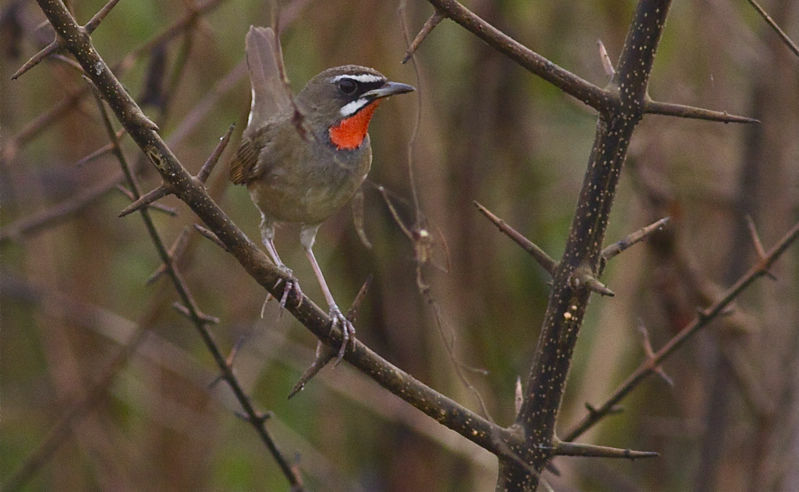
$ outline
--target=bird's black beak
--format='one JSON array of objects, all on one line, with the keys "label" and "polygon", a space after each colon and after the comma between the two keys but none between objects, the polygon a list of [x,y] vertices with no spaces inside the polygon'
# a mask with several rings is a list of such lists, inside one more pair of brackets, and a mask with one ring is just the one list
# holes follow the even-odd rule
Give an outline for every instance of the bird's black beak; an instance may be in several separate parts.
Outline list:
[{"label": "bird's black beak", "polygon": [[399,94],[415,91],[414,87],[410,85],[402,83],[390,81],[387,81],[385,84],[378,88],[365,92],[361,96],[371,100],[375,100]]}]

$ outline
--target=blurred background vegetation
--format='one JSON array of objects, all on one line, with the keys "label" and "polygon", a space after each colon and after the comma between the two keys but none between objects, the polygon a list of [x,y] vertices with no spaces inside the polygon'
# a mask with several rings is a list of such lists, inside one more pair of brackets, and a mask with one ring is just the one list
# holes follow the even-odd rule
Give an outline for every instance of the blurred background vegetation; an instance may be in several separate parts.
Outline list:
[{"label": "blurred background vegetation", "polygon": [[[556,257],[562,252],[594,133],[596,115],[493,51],[458,26],[445,20],[421,46],[414,66],[400,64],[405,49],[402,15],[413,36],[433,9],[425,2],[411,1],[401,13],[398,2],[301,0],[284,4],[280,19],[288,74],[295,89],[324,68],[349,62],[373,66],[393,79],[417,85],[419,92],[384,103],[371,125],[375,164],[365,189],[365,230],[374,248],[361,244],[347,208],[322,226],[316,251],[339,303],[347,306],[369,274],[375,277],[357,323],[359,338],[392,362],[438,390],[479,411],[476,399],[457,376],[442,339],[453,337],[459,362],[488,372],[468,372],[494,419],[505,426],[513,420],[514,380],[527,375],[548,295],[547,274],[476,211],[471,201],[478,200]],[[80,160],[109,142],[92,97],[71,97],[86,87],[73,68],[58,60],[47,61],[13,82],[9,76],[53,36],[34,2],[12,0],[2,5],[0,85],[0,216],[2,272],[0,283],[0,478],[17,472],[94,383],[108,377],[111,383],[28,482],[29,490],[286,490],[287,484],[253,430],[233,415],[239,407],[224,384],[213,385],[216,369],[192,326],[170,307],[177,297],[167,279],[144,283],[160,262],[139,217],[116,218],[129,200],[110,185],[120,169],[111,154],[81,164]],[[581,334],[559,424],[563,434],[585,413],[584,402],[599,404],[645,356],[638,326],[645,325],[656,349],[676,333],[713,295],[731,283],[757,259],[743,220],[749,213],[768,248],[799,218],[799,63],[745,1],[695,0],[675,2],[649,85],[654,99],[696,105],[759,118],[762,125],[742,126],[647,116],[636,131],[609,229],[609,243],[667,214],[673,219],[667,232],[613,260],[603,279],[617,297],[594,299]],[[738,300],[735,315],[715,322],[663,366],[673,383],[649,379],[624,402],[624,412],[602,422],[581,441],[661,452],[661,458],[637,462],[557,458],[560,477],[546,476],[557,490],[799,490],[799,307],[798,248],[792,248],[773,269],[778,281],[762,280]],[[224,351],[243,340],[234,367],[257,407],[274,413],[268,424],[282,450],[296,461],[312,490],[492,490],[496,477],[495,458],[429,419],[344,364],[325,371],[289,402],[287,392],[313,358],[314,338],[289,316],[280,317],[274,304],[259,318],[264,292],[226,253],[194,233],[179,263],[201,310],[221,319],[212,332]],[[186,167],[195,173],[231,122],[238,122],[237,140],[248,110],[249,86],[243,66],[243,40],[249,24],[270,24],[269,6],[263,1],[225,0],[175,36],[126,58],[186,14],[190,2],[146,2],[122,1],[93,34],[94,44],[110,66],[127,59],[117,72]],[[603,87],[607,81],[595,43],[601,38],[614,62],[623,43],[634,1],[541,2],[480,0],[467,3],[478,14],[554,62]],[[421,212],[435,241],[431,261],[421,268],[435,303],[431,304],[418,292],[415,250],[391,215],[375,185],[384,185],[408,227]],[[221,164],[209,180],[210,193],[250,236],[257,240],[258,215],[244,189],[231,187]],[[322,300],[293,229],[279,230],[277,246],[311,298]],[[196,219],[179,201],[164,199],[179,215],[154,214],[159,231],[170,242]],[[799,3],[788,0],[764,0],[763,5],[791,36],[799,37]],[[37,229],[20,228],[25,220],[88,196],[85,205]],[[116,373],[108,365],[141,327],[147,334]],[[104,2],[72,1],[77,19],[84,23]],[[414,210],[408,169],[409,141],[420,210]],[[145,190],[158,185],[156,173],[145,163],[140,174]],[[36,119],[71,100],[59,116],[36,128]],[[123,148],[130,162],[140,161],[140,153],[125,136]]]}]

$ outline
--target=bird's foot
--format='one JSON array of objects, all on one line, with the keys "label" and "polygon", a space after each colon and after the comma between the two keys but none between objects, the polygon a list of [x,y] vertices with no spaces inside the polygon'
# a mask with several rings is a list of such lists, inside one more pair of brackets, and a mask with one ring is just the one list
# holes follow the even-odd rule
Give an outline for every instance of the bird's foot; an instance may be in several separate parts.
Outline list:
[{"label": "bird's foot", "polygon": [[342,332],[342,341],[339,348],[335,364],[338,365],[343,358],[348,345],[352,346],[354,344],[355,336],[355,329],[351,321],[347,318],[344,315],[336,304],[334,304],[330,307],[329,316],[331,319],[331,332],[338,326]]},{"label": "bird's foot", "polygon": [[[282,316],[283,309],[285,309],[289,297],[293,294],[297,300],[297,307],[301,307],[304,297],[298,281],[293,275],[293,271],[284,265],[277,265],[281,272],[286,278],[279,278],[274,285],[275,290],[279,287],[281,283],[285,283],[279,303],[281,308],[280,315]],[[266,306],[273,297],[271,294],[267,294],[261,309],[260,315],[262,319],[264,316]]]}]

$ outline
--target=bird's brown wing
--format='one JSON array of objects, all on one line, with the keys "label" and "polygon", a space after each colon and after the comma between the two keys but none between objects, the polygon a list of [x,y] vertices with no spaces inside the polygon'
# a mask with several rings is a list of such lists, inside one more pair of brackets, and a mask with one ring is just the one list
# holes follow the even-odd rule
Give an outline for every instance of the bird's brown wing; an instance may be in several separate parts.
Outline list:
[{"label": "bird's brown wing", "polygon": [[253,140],[245,137],[230,163],[230,180],[235,184],[244,184],[257,177],[257,159],[261,149]]},{"label": "bird's brown wing", "polygon": [[260,128],[271,118],[278,114],[288,111],[292,104],[292,98],[285,73],[279,39],[272,28],[268,28],[251,26],[246,36],[245,45],[247,62],[252,89],[252,100],[247,130],[246,128],[243,136],[248,137],[256,129]]}]

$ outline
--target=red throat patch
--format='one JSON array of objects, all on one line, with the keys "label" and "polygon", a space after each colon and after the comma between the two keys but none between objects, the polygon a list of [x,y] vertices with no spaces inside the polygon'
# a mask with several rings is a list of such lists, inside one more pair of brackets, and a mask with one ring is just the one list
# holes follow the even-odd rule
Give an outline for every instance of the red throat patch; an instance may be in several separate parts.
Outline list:
[{"label": "red throat patch", "polygon": [[370,121],[375,111],[382,100],[378,99],[365,107],[352,116],[343,120],[336,126],[329,128],[329,135],[332,143],[340,150],[351,150],[360,146],[367,134]]}]

